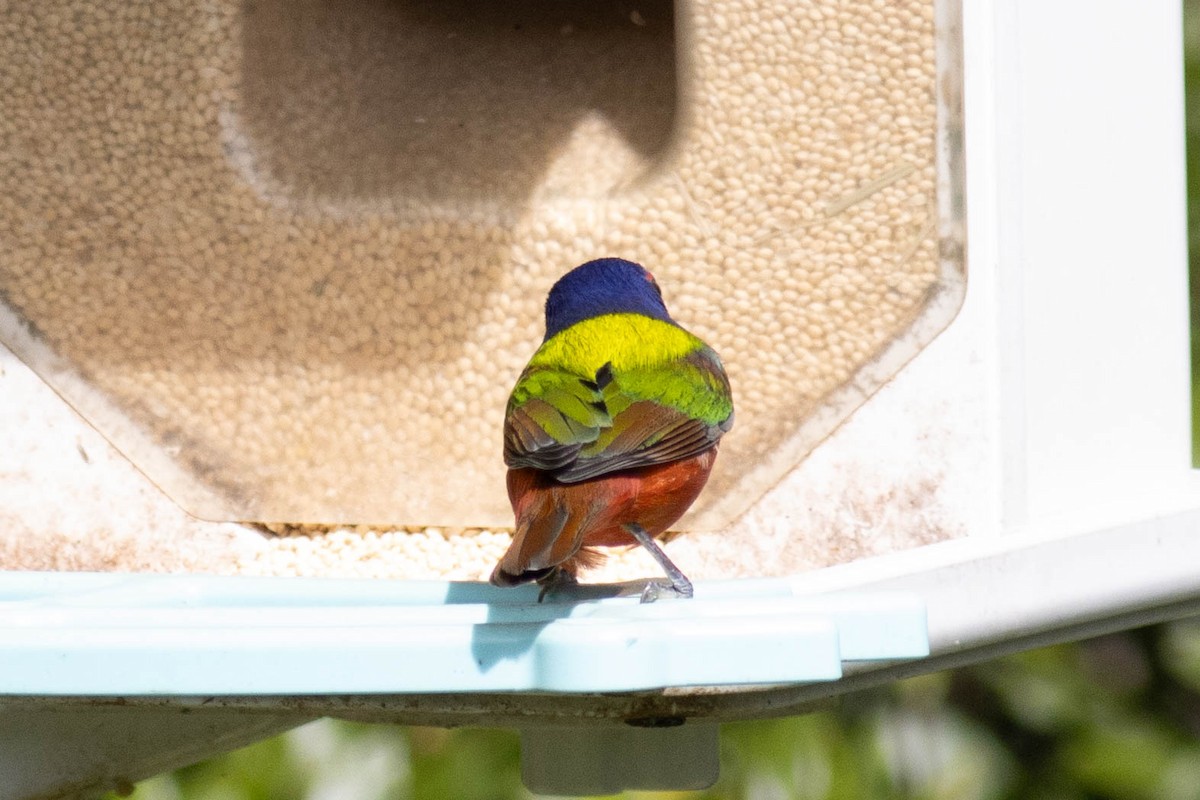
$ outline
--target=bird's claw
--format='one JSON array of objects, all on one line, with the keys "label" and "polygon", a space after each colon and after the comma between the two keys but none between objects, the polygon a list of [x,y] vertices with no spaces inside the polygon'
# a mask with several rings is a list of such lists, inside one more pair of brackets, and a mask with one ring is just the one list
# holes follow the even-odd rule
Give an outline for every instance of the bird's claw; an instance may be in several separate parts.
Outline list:
[{"label": "bird's claw", "polygon": [[693,587],[690,581],[667,556],[643,527],[637,523],[626,523],[624,527],[630,534],[651,556],[667,574],[668,581],[651,580],[647,582],[641,597],[641,603],[651,603],[663,596],[663,592],[668,591],[678,598],[691,598],[693,594]]},{"label": "bird's claw", "polygon": [[540,605],[547,596],[579,586],[579,582],[573,573],[564,570],[557,567],[537,582],[541,586],[537,601]]},{"label": "bird's claw", "polygon": [[641,594],[640,603],[645,604],[655,602],[661,598],[681,599],[692,598],[694,593],[691,583],[686,581],[681,584],[677,584],[670,581],[653,579],[648,580]]}]

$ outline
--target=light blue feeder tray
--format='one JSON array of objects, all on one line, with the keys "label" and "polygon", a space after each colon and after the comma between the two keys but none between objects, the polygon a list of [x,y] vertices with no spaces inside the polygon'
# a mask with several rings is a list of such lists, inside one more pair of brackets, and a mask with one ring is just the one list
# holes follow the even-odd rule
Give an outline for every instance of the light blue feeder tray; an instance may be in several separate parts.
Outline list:
[{"label": "light blue feeder tray", "polygon": [[[491,693],[619,693],[675,687],[795,684],[837,680],[845,662],[911,659],[928,655],[925,605],[915,594],[896,592],[802,595],[802,578],[699,582],[693,599],[639,603],[640,585],[581,587],[537,601],[538,587],[505,589],[474,583],[63,573],[0,573],[0,800],[23,800],[67,787],[128,788],[127,775],[143,775],[210,755],[304,721],[289,708],[289,697]],[[703,718],[631,719],[629,724],[544,725],[533,717],[521,730],[523,779],[532,790],[555,794],[605,794],[627,789],[703,788],[716,778],[719,763],[717,724]],[[276,719],[209,701],[247,697],[284,716]],[[126,706],[124,698],[163,698]]]},{"label": "light blue feeder tray", "polygon": [[788,579],[699,582],[692,600],[666,599],[647,604],[619,593],[631,587],[583,587],[567,596],[553,595],[538,604],[536,587],[505,589],[474,583],[62,573],[0,573],[0,695],[73,696],[375,694],[506,692],[622,692],[671,687],[794,683],[836,680],[844,662],[907,659],[928,655],[924,604],[910,593],[879,593],[796,596]]}]

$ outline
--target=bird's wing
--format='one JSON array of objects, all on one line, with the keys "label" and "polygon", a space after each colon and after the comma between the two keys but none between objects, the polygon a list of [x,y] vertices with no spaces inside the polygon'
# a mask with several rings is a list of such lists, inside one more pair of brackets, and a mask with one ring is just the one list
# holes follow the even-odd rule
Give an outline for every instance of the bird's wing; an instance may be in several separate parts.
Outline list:
[{"label": "bird's wing", "polygon": [[519,381],[509,404],[504,433],[506,463],[511,467],[533,467],[550,472],[560,481],[570,483],[621,470],[685,459],[709,449],[733,425],[731,390],[719,359],[711,349],[704,347],[668,363],[627,370],[616,375],[608,363],[590,377],[542,367],[528,370]]},{"label": "bird's wing", "polygon": [[555,471],[574,463],[582,447],[596,441],[601,431],[611,426],[613,421],[605,406],[603,391],[593,379],[555,368],[540,366],[527,368],[518,381],[509,400],[504,427],[504,459],[509,467],[531,467],[548,471]]}]

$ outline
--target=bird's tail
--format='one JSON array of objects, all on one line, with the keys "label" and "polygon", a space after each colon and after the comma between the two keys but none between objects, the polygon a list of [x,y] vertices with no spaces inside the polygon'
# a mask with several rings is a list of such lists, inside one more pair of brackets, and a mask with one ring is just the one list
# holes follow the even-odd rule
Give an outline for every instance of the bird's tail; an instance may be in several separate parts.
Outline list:
[{"label": "bird's tail", "polygon": [[491,583],[500,586],[511,586],[540,579],[559,569],[573,576],[579,568],[595,566],[603,560],[603,555],[596,550],[582,546],[591,521],[589,514],[579,512],[579,504],[573,504],[570,495],[577,487],[544,480],[532,469],[510,470],[509,479],[510,497],[514,498],[516,525],[513,541],[491,575]]},{"label": "bird's tail", "polygon": [[548,577],[557,570],[572,577],[576,576],[580,569],[589,569],[600,565],[605,559],[605,554],[596,548],[582,547],[570,559],[558,565],[537,569],[529,569],[519,572],[511,572],[506,569],[503,559],[493,571],[489,580],[494,586],[509,587],[541,580]]}]

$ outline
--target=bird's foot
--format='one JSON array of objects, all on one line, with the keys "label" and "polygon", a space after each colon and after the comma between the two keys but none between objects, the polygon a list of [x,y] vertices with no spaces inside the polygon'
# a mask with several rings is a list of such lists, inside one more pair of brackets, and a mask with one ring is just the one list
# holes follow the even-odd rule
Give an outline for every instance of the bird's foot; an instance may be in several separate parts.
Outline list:
[{"label": "bird's foot", "polygon": [[557,567],[536,581],[541,588],[538,597],[538,603],[542,603],[548,595],[579,586],[578,581],[574,574]]},{"label": "bird's foot", "polygon": [[642,547],[646,549],[667,575],[668,581],[652,580],[648,582],[641,595],[641,603],[651,603],[664,596],[664,592],[669,592],[678,598],[692,598],[694,593],[692,583],[658,546],[643,527],[635,523],[629,523],[623,526]]},{"label": "bird's foot", "polygon": [[652,603],[662,598],[675,599],[692,598],[694,593],[691,582],[684,578],[680,584],[668,580],[654,579],[648,580],[641,594],[640,604]]}]

